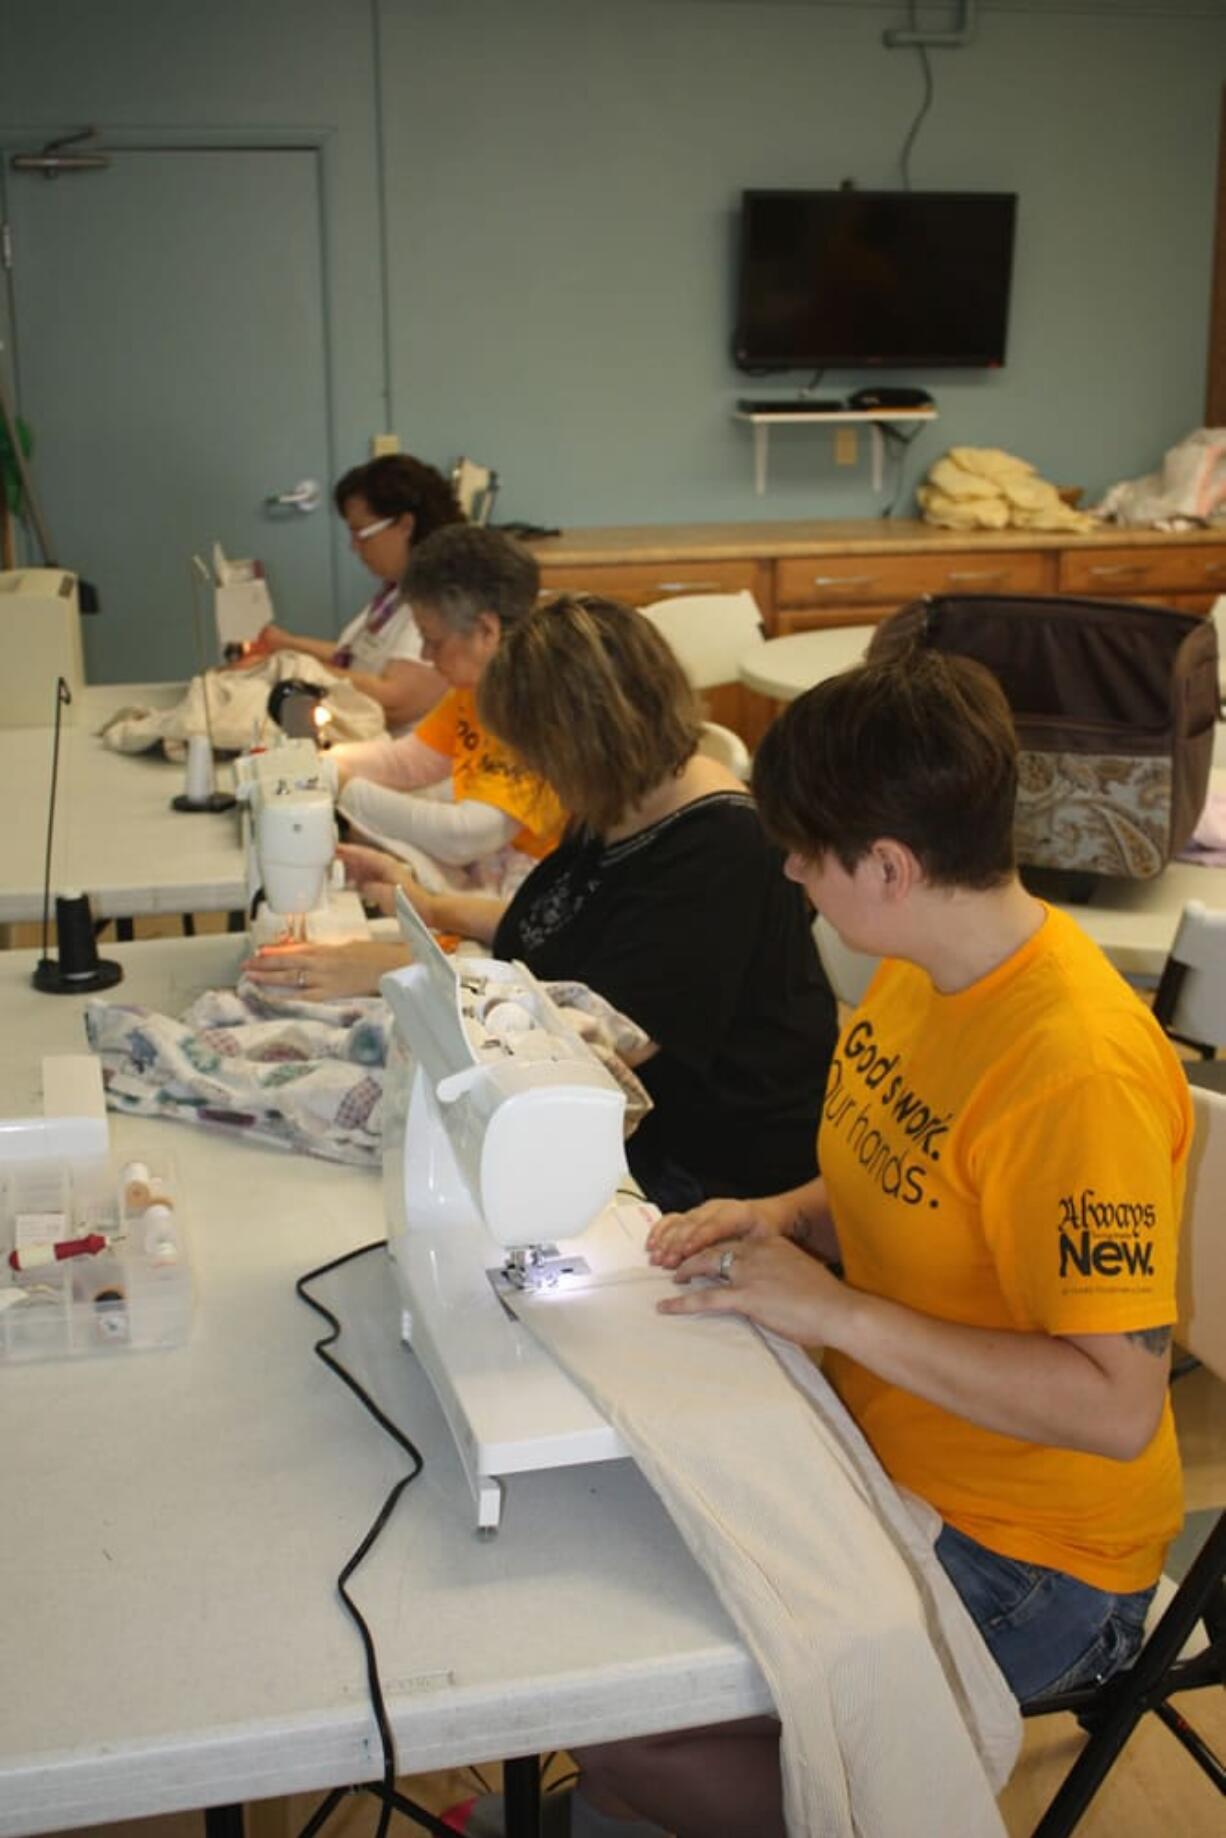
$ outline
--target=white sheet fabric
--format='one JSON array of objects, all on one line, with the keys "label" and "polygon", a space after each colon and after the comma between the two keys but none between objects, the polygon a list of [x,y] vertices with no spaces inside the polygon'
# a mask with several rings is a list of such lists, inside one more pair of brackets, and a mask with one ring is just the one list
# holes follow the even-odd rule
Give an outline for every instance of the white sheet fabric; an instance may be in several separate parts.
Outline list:
[{"label": "white sheet fabric", "polygon": [[671,1282],[654,1270],[564,1294],[527,1296],[515,1303],[524,1320],[620,1431],[712,1582],[769,1683],[782,1724],[782,1761],[787,1829],[794,1838],[951,1838],[984,1838],[1004,1832],[993,1795],[1008,1777],[1020,1745],[1020,1715],[1009,1688],[931,1549],[932,1525],[923,1530],[828,1385],[803,1353],[731,1317],[660,1317],[653,1306]]}]

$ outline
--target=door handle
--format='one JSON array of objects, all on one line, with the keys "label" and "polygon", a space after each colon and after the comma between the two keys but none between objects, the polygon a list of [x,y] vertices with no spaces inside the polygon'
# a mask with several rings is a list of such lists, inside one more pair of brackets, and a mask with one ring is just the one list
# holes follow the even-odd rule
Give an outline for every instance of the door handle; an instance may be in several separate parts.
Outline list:
[{"label": "door handle", "polygon": [[291,508],[303,514],[309,514],[316,510],[322,501],[322,491],[318,482],[308,479],[299,482],[292,490],[267,496],[265,502],[266,508]]}]

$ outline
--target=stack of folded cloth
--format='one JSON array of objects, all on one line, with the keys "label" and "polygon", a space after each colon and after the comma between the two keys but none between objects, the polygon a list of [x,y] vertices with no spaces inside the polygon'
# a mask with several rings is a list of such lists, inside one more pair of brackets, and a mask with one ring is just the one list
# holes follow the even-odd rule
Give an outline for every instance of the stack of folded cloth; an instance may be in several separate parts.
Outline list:
[{"label": "stack of folded cloth", "polygon": [[1001,450],[955,446],[929,470],[926,481],[918,488],[917,497],[925,521],[956,530],[1002,530],[1007,529],[1081,532],[1099,527],[1095,518],[1063,502],[1055,486],[1040,478],[1031,464]]}]

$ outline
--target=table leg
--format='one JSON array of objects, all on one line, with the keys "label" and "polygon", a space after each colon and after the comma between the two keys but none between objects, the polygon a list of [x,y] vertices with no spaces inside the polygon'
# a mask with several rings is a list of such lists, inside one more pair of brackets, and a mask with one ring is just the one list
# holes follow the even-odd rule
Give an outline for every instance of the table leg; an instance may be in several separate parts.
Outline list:
[{"label": "table leg", "polygon": [[503,1765],[503,1784],[506,1838],[539,1838],[541,1794],[539,1759],[533,1755],[506,1760]]},{"label": "table leg", "polygon": [[209,1807],[203,1810],[205,1838],[244,1838],[244,1811],[241,1803]]}]

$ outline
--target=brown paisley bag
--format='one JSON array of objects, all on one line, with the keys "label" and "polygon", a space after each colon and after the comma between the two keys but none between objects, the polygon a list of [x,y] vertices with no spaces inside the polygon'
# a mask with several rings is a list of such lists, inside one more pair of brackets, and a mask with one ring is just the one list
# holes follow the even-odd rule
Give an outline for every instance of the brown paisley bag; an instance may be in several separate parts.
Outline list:
[{"label": "brown paisley bag", "polygon": [[1013,711],[1020,749],[1016,841],[1020,865],[1135,878],[1154,877],[1187,842],[1205,805],[1219,702],[1217,639],[1212,620],[1159,606],[1075,597],[929,596],[901,609],[878,628],[869,656],[911,639],[977,659],[998,676]]}]

